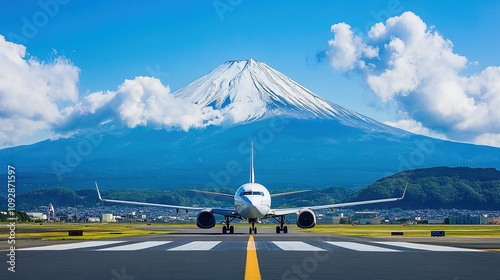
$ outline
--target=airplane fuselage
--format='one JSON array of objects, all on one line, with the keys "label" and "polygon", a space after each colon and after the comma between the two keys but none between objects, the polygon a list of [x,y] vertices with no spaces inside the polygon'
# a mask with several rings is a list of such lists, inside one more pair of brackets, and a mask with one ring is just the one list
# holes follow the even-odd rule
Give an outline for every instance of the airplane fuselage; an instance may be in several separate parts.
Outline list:
[{"label": "airplane fuselage", "polygon": [[268,190],[263,185],[256,183],[246,183],[237,189],[234,196],[235,208],[238,213],[242,218],[250,220],[257,220],[262,218],[268,214],[270,210],[271,206],[271,196]]}]

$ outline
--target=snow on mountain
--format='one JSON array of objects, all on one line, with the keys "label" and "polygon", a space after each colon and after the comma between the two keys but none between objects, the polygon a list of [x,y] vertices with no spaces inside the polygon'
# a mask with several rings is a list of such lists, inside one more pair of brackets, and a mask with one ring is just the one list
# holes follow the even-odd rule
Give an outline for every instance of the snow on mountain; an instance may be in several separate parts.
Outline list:
[{"label": "snow on mountain", "polygon": [[252,59],[227,61],[207,74],[174,93],[174,95],[202,107],[210,107],[221,112],[223,123],[234,124],[276,116],[286,116],[301,119],[334,119],[346,125],[366,128],[373,130],[392,130],[391,128],[372,119],[327,101],[263,62],[258,62]]}]

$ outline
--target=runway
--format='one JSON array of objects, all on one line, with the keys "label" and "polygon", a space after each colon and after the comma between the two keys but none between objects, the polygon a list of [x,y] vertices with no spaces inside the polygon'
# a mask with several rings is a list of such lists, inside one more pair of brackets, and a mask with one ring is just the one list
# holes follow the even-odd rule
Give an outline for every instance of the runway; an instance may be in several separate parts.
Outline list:
[{"label": "runway", "polygon": [[309,234],[294,232],[278,235],[264,232],[251,237],[247,234],[224,235],[220,234],[190,234],[186,233],[148,236],[107,240],[74,242],[25,242],[16,252],[16,273],[7,272],[7,265],[0,274],[2,279],[129,279],[248,279],[252,276],[259,276],[263,279],[455,279],[500,279],[500,272],[497,267],[500,262],[499,244],[488,244],[481,246],[482,242],[450,242],[450,239],[428,239],[429,242],[415,242],[411,239],[399,238],[364,238]]}]

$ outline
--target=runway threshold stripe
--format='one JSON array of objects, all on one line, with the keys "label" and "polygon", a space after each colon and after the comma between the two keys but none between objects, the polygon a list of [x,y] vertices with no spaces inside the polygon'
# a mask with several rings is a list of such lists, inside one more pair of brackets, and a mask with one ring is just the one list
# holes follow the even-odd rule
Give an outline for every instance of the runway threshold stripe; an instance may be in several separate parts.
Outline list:
[{"label": "runway threshold stripe", "polygon": [[63,250],[78,249],[94,247],[109,245],[120,243],[125,241],[86,241],[88,242],[83,242],[67,244],[52,245],[35,247],[19,249],[22,250]]},{"label": "runway threshold stripe", "polygon": [[423,250],[427,251],[446,252],[481,252],[481,250],[462,248],[443,246],[433,245],[404,242],[375,242],[375,243],[405,248]]},{"label": "runway threshold stripe", "polygon": [[336,246],[348,249],[357,251],[370,252],[399,252],[401,251],[397,250],[386,248],[375,246],[358,243],[350,242],[336,242],[324,241],[327,243]]},{"label": "runway threshold stripe", "polygon": [[169,249],[167,250],[170,251],[206,251],[210,250],[221,242],[222,241],[194,241],[183,245]]},{"label": "runway threshold stripe", "polygon": [[105,248],[97,250],[98,251],[132,251],[150,248],[170,243],[173,241],[145,241],[147,242],[143,242],[132,244],[130,244],[113,247]]},{"label": "runway threshold stripe", "polygon": [[310,245],[301,241],[273,241],[273,243],[281,249],[285,251],[326,251],[324,249]]},{"label": "runway threshold stripe", "polygon": [[253,235],[250,235],[249,238],[247,245],[247,254],[246,258],[245,275],[245,280],[261,280],[261,276],[260,271],[257,255],[257,252],[255,244]]}]

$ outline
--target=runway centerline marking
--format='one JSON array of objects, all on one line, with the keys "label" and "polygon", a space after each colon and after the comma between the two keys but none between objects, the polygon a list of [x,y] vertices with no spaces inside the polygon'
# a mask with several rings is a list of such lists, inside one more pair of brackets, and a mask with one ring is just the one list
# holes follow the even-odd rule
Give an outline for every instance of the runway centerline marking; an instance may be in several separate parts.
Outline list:
[{"label": "runway centerline marking", "polygon": [[313,246],[301,241],[274,241],[272,242],[282,250],[287,251],[325,251],[327,250],[317,247]]},{"label": "runway centerline marking", "polygon": [[169,249],[166,251],[206,251],[210,250],[221,242],[222,241],[194,241],[180,246]]},{"label": "runway centerline marking", "polygon": [[482,250],[472,249],[462,248],[443,246],[435,245],[421,244],[405,242],[375,242],[375,243],[405,248],[423,250],[427,251],[444,252],[482,252]]},{"label": "runway centerline marking", "polygon": [[253,235],[250,235],[249,238],[247,245],[246,265],[245,268],[245,280],[260,280],[261,278],[260,270],[257,255],[257,251],[256,249]]},{"label": "runway centerline marking", "polygon": [[98,251],[131,251],[145,249],[162,245],[167,244],[173,242],[171,241],[146,241],[144,242],[137,243],[131,244],[129,244],[118,246],[106,248],[96,250]]},{"label": "runway centerline marking", "polygon": [[358,243],[352,242],[338,242],[324,241],[327,243],[336,246],[348,249],[357,251],[370,252],[401,252],[398,250],[392,249],[375,246]]},{"label": "runway centerline marking", "polygon": [[109,245],[123,242],[125,241],[89,241],[85,242],[73,243],[67,244],[51,245],[35,247],[19,249],[22,250],[62,250],[79,249],[93,247]]}]

